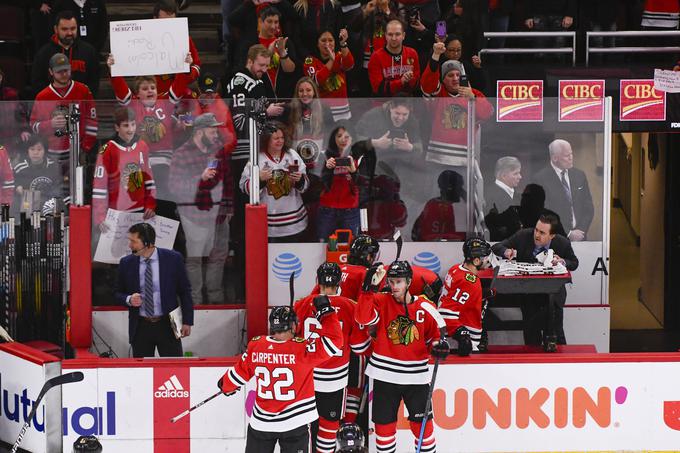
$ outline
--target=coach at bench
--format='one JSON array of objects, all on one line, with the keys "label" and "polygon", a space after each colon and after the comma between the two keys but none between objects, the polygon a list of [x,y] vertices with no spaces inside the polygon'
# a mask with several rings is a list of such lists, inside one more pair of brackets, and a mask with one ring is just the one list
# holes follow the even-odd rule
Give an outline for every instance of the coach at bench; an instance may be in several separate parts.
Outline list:
[{"label": "coach at bench", "polygon": [[170,313],[178,307],[178,298],[181,305],[182,320],[181,333],[182,338],[190,335],[194,315],[191,294],[191,288],[182,256],[176,251],[155,247],[155,231],[151,225],[139,222],[128,229],[128,240],[132,255],[125,256],[120,260],[118,272],[118,285],[115,295],[117,301],[129,308],[129,338],[135,358],[153,357],[156,349],[161,357],[183,356],[181,341],[174,333],[171,324]]}]

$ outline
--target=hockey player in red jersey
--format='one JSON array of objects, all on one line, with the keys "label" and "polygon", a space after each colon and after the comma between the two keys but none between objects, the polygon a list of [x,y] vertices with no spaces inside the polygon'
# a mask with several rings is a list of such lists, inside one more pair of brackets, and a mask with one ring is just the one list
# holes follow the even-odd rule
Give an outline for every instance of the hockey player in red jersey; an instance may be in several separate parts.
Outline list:
[{"label": "hockey player in red jersey", "polygon": [[[350,350],[357,354],[364,354],[370,349],[371,341],[366,329],[360,329],[354,319],[356,302],[339,294],[339,286],[342,274],[339,264],[326,262],[317,269],[317,281],[321,294],[328,297],[340,320],[345,347],[341,356],[330,358],[314,370],[314,375],[317,407],[319,414],[318,430],[313,426],[312,435],[316,437],[316,453],[331,453],[335,452],[336,434],[340,426],[345,400],[345,390],[347,386],[350,355]],[[314,301],[316,295],[312,294],[296,302],[294,309],[299,320],[297,334],[307,339],[318,337],[317,330],[320,326],[316,316]]]},{"label": "hockey player in red jersey", "polygon": [[413,275],[410,264],[406,261],[396,261],[391,264],[387,277],[391,293],[375,293],[386,271],[382,265],[374,266],[367,271],[355,316],[359,324],[376,326],[377,335],[366,372],[373,380],[372,420],[375,424],[378,452],[396,452],[396,433],[397,413],[402,399],[408,411],[410,427],[417,441],[423,417],[427,417],[421,452],[434,452],[436,448],[431,412],[424,415],[431,375],[428,365],[430,354],[443,359],[449,354],[449,346],[445,338],[445,324],[435,306],[426,298],[412,295],[409,290]]},{"label": "hockey player in red jersey", "polygon": [[123,107],[118,107],[114,113],[114,125],[117,135],[102,147],[98,155],[95,170],[93,188],[93,219],[103,232],[108,230],[109,226],[105,221],[108,208],[129,212],[139,212],[144,214],[144,220],[154,216],[156,204],[155,193],[155,185],[151,168],[149,162],[149,151],[147,145],[136,136],[136,116],[133,110]]},{"label": "hockey player in red jersey", "polygon": [[491,252],[490,244],[481,239],[474,238],[466,240],[463,246],[464,262],[454,266],[448,271],[439,303],[439,312],[446,323],[447,334],[458,342],[458,355],[467,356],[470,352],[479,350],[482,333],[483,303],[482,286],[477,274],[487,263],[487,258]]},{"label": "hockey player in red jersey", "polygon": [[49,72],[53,82],[37,94],[30,117],[30,124],[33,132],[48,137],[48,156],[61,164],[63,173],[68,172],[69,147],[69,136],[66,132],[68,125],[69,104],[78,103],[80,108],[79,135],[82,150],[89,152],[95,145],[98,127],[96,110],[92,94],[86,85],[71,79],[71,66],[66,55],[58,53],[49,58]]},{"label": "hockey player in red jersey", "polygon": [[249,342],[248,347],[235,366],[227,371],[217,384],[221,390],[228,394],[244,386],[252,377],[256,377],[257,394],[247,434],[245,453],[266,453],[273,452],[278,441],[281,453],[310,453],[309,424],[318,418],[316,405],[313,372],[315,367],[332,357],[342,355],[343,337],[338,317],[327,296],[320,295],[314,298],[314,307],[319,324],[318,337],[307,340],[293,336],[299,322],[293,310],[286,306],[280,306],[273,309],[269,317],[270,336],[255,337]]}]

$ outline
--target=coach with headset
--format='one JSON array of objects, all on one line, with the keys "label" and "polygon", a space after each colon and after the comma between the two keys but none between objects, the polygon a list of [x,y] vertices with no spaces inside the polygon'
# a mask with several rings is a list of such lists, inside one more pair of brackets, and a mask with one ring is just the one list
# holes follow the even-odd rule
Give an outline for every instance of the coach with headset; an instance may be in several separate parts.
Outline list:
[{"label": "coach with headset", "polygon": [[128,240],[132,254],[124,257],[120,260],[118,272],[118,284],[115,297],[119,303],[129,307],[129,340],[135,358],[153,357],[157,347],[160,357],[183,356],[181,341],[174,332],[171,324],[170,313],[180,305],[182,317],[181,337],[190,336],[194,315],[190,284],[182,256],[173,250],[154,247],[156,235],[154,228],[146,223],[138,223],[131,226],[128,231]]}]

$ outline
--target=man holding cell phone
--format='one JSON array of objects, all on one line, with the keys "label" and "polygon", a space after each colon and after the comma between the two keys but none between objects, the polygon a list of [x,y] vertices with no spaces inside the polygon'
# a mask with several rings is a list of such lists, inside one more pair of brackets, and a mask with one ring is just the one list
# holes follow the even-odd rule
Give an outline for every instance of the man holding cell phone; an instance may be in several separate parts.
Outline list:
[{"label": "man holding cell phone", "polygon": [[[204,113],[194,119],[191,138],[173,154],[170,171],[171,189],[175,196],[183,228],[186,236],[187,252],[186,266],[192,290],[191,292],[194,305],[203,303],[203,286],[206,286],[208,303],[215,304],[224,303],[223,282],[224,265],[228,256],[229,220],[233,212],[232,199],[225,196],[232,184],[228,157],[225,153],[219,129],[224,124],[218,120],[213,113]],[[207,260],[204,279],[203,260],[207,256]]]}]

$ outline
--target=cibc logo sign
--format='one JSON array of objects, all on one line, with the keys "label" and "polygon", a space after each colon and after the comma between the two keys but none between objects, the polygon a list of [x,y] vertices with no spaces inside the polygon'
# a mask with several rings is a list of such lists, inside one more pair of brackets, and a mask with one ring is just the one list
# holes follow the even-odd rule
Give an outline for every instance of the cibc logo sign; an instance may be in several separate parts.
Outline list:
[{"label": "cibc logo sign", "polygon": [[185,390],[179,381],[176,375],[172,375],[165,383],[158,387],[158,389],[153,393],[156,398],[189,398],[189,392]]},{"label": "cibc logo sign", "polygon": [[604,102],[605,80],[559,80],[559,121],[566,122],[591,121],[603,121],[604,117]]},{"label": "cibc logo sign", "polygon": [[497,85],[497,122],[543,122],[543,80],[508,80],[504,81],[498,80]]},{"label": "cibc logo sign", "polygon": [[620,112],[619,117],[620,121],[665,121],[666,117],[666,93],[655,89],[653,79],[638,80],[634,79],[620,80]]}]

